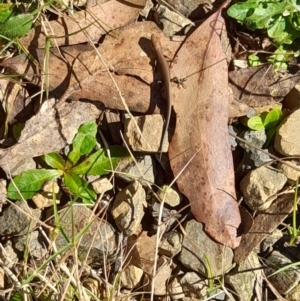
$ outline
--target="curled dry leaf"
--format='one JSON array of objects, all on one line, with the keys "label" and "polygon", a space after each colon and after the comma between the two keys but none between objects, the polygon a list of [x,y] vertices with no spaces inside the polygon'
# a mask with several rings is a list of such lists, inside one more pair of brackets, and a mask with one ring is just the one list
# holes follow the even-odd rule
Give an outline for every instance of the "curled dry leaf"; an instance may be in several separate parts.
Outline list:
[{"label": "curled dry leaf", "polygon": [[180,189],[189,199],[192,212],[197,220],[205,224],[205,231],[217,241],[233,248],[237,247],[240,242],[237,231],[241,223],[241,219],[235,192],[234,172],[227,125],[228,121],[228,76],[226,56],[221,47],[221,39],[225,31],[225,24],[220,9],[203,23],[194,33],[190,35],[179,50],[177,62],[171,69],[171,77],[186,78],[185,85],[187,89],[179,89],[174,85],[172,89],[173,95],[174,110],[177,117],[175,133],[171,142],[169,150],[171,166],[175,176],[180,174],[177,183]]}]

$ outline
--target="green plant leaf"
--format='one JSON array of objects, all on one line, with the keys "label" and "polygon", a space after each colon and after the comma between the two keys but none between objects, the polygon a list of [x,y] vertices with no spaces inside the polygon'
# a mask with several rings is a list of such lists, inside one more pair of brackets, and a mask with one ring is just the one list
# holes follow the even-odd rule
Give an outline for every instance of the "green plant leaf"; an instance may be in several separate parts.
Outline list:
[{"label": "green plant leaf", "polygon": [[267,33],[268,31],[268,36],[273,39],[276,44],[292,44],[292,43],[296,38],[300,37],[300,31],[296,30],[292,24],[291,21],[290,17],[277,16],[270,26],[268,28]]},{"label": "green plant leaf", "polygon": [[111,163],[104,149],[100,149],[93,154],[88,157],[88,158],[78,165],[72,168],[71,171],[76,174],[87,175],[104,175],[109,173],[112,169],[116,168],[117,164],[118,164],[122,157],[128,156],[128,152],[125,148],[118,146],[113,146],[110,148],[111,158]]},{"label": "green plant leaf", "polygon": [[70,190],[75,196],[79,197],[87,204],[92,204],[96,200],[96,196],[95,192],[91,189],[88,183],[77,175],[73,173],[66,173],[65,171],[64,176],[64,183]]},{"label": "green plant leaf", "polygon": [[96,140],[97,126],[95,122],[93,121],[94,122],[89,122],[79,127],[78,132],[75,137],[72,144],[72,151],[68,154],[68,159],[71,164],[71,165],[75,165],[78,161],[81,156],[89,154],[92,151],[96,144]]},{"label": "green plant leaf", "polygon": [[267,114],[264,120],[264,126],[267,130],[268,129],[275,127],[281,120],[282,116],[282,112],[280,108],[274,108]]},{"label": "green plant leaf", "polygon": [[272,138],[276,132],[277,128],[275,127],[273,127],[271,128],[266,131],[267,139],[264,145],[264,147],[268,147],[269,144]]},{"label": "green plant leaf", "polygon": [[[34,195],[40,190],[45,182],[53,180],[61,176],[63,172],[58,170],[40,169],[35,170],[31,170],[23,172],[22,174],[15,177],[9,184],[7,194],[9,199],[16,200],[20,200],[22,199],[21,195],[26,200],[30,199]],[[13,184],[14,182],[21,194],[19,193]]]},{"label": "green plant leaf", "polygon": [[235,18],[237,20],[241,22],[244,22],[248,16],[251,16],[254,12],[257,6],[257,1],[248,1],[246,2],[240,2],[236,3],[228,8],[227,13],[231,18]]},{"label": "green plant leaf", "polygon": [[12,3],[0,3],[0,23],[2,23],[6,21],[11,15],[12,13],[11,9],[12,5]]},{"label": "green plant leaf", "polygon": [[11,39],[15,39],[15,38],[24,36],[28,33],[31,28],[33,23],[34,17],[32,14],[20,14],[18,15],[9,17],[4,23],[0,23],[0,35],[5,37],[11,40]]},{"label": "green plant leaf", "polygon": [[65,165],[65,161],[59,153],[54,152],[52,153],[51,153],[44,155],[44,159],[45,161],[50,167],[61,170],[64,170]]},{"label": "green plant leaf", "polygon": [[263,29],[268,28],[272,21],[273,22],[274,22],[274,18],[279,15],[280,16],[287,9],[288,5],[285,1],[275,1],[277,2],[271,1],[258,1],[260,2],[257,6],[252,15],[246,18],[245,23],[245,24],[248,28],[252,30],[259,29]]},{"label": "green plant leaf", "polygon": [[249,1],[239,2],[234,4],[227,10],[227,14],[231,17],[236,19],[240,23],[245,25],[250,30],[263,29],[267,30],[268,35],[277,44],[291,44],[294,40],[300,36],[300,32],[298,29],[300,28],[299,5],[296,0],[247,0]]},{"label": "green plant leaf", "polygon": [[247,125],[250,129],[257,130],[257,131],[262,130],[265,128],[264,125],[263,121],[261,117],[262,116],[255,116],[253,117],[252,117],[248,120]]},{"label": "green plant leaf", "polygon": [[9,300],[10,301],[22,301],[24,300],[22,295],[18,292],[14,292],[16,293],[13,293]]},{"label": "green plant leaf", "polygon": [[261,64],[259,57],[256,55],[253,54],[248,56],[248,61],[249,65],[253,67],[260,66]]}]

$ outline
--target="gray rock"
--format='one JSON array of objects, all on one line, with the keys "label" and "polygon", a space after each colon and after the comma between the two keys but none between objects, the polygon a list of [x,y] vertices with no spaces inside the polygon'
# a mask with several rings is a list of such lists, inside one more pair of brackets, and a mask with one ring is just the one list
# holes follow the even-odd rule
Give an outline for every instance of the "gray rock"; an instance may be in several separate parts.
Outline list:
[{"label": "gray rock", "polygon": [[12,177],[19,175],[25,171],[31,170],[32,169],[36,169],[36,163],[32,158],[28,158],[20,161],[15,167],[11,169],[11,176],[14,176]]},{"label": "gray rock", "polygon": [[[285,164],[281,163],[278,164],[278,170],[279,168],[288,179],[290,184],[291,182],[292,186],[297,180],[297,179],[300,175],[300,172]],[[289,160],[289,163],[293,165],[298,168],[299,168],[299,164],[296,162],[292,160]]]},{"label": "gray rock", "polygon": [[[239,136],[251,144],[255,145],[257,147],[262,148],[266,142],[267,140],[267,136],[264,130],[257,131],[251,130],[243,132],[239,135]],[[256,149],[247,144],[243,142],[238,140],[239,145],[247,151],[252,153],[256,152]]]},{"label": "gray rock", "polygon": [[200,277],[199,275],[194,272],[188,272],[181,278],[180,283],[184,292],[186,296],[190,297],[193,295],[197,298],[202,298],[206,296],[207,296],[208,282],[208,280]]},{"label": "gray rock", "polygon": [[[255,150],[250,156],[250,158],[254,163],[255,166],[258,167],[268,162],[272,161],[272,159],[267,153],[259,151],[260,150]],[[265,149],[266,152],[269,152],[267,151],[269,150]]]},{"label": "gray rock", "polygon": [[168,291],[172,299],[172,300],[176,300],[181,299],[185,297],[185,295],[183,291],[183,289],[179,281],[178,277],[175,277],[168,286]]},{"label": "gray rock", "polygon": [[27,248],[30,255],[36,258],[36,259],[40,259],[44,257],[47,253],[48,252],[44,245],[39,242],[38,238],[39,234],[38,231],[34,231],[27,235],[19,236],[18,236],[13,240],[15,249],[16,249],[21,252],[24,252],[25,248]]},{"label": "gray rock", "polygon": [[255,293],[255,286],[258,279],[262,279],[261,265],[256,254],[252,252],[245,261],[241,262],[239,266],[238,273],[234,274],[229,274],[225,276],[225,282],[230,284],[236,293],[235,296],[237,296],[238,300],[242,301],[247,300],[251,300]]},{"label": "gray rock", "polygon": [[[170,210],[163,206],[162,211],[162,218],[161,222],[163,222],[165,231],[168,231],[173,225],[175,223],[183,216],[175,210]],[[160,203],[156,202],[153,204],[153,208],[152,215],[156,220],[158,222],[160,211],[162,206]]]},{"label": "gray rock", "polygon": [[178,254],[181,250],[182,246],[182,234],[172,231],[173,232],[168,232],[163,235],[162,239],[159,244],[159,253],[169,257],[173,257]]},{"label": "gray rock", "polygon": [[121,281],[123,286],[128,289],[132,289],[136,287],[140,281],[143,274],[143,270],[133,265],[128,265],[122,273],[121,277]]},{"label": "gray rock", "polygon": [[170,187],[166,185],[165,185],[157,192],[157,196],[161,199],[160,200],[165,202],[167,204],[172,207],[175,207],[179,205],[181,201],[181,196],[177,191]]},{"label": "gray rock", "polygon": [[215,277],[223,274],[233,267],[233,251],[229,248],[215,242],[208,237],[203,230],[203,225],[199,223],[194,220],[190,220],[185,225],[185,235],[183,241],[182,250],[179,256],[179,260],[187,267],[207,277]]},{"label": "gray rock", "polygon": [[22,201],[18,201],[10,205],[4,209],[0,217],[0,235],[21,235],[26,234],[32,230],[36,225],[41,213],[39,209],[33,209],[29,208],[27,203]]},{"label": "gray rock", "polygon": [[151,156],[147,155],[142,157],[136,157],[137,164],[130,158],[122,159],[118,166],[117,171],[122,173],[116,173],[117,176],[127,182],[131,182],[134,180],[138,180],[143,186],[147,186],[149,183],[153,183],[155,179],[156,166],[155,161]]},{"label": "gray rock", "polygon": [[[164,126],[163,118],[162,115],[156,114],[150,115],[145,115],[137,117],[125,119],[124,126],[124,136],[125,140],[130,147],[133,151],[144,152],[158,152],[160,148],[162,133]],[[162,146],[162,151],[167,153],[169,142],[166,138]],[[138,129],[136,125],[138,125]]]},{"label": "gray rock", "polygon": [[[229,137],[230,139],[230,144],[232,149],[235,149],[238,145],[237,140],[235,139],[236,138],[230,135]],[[233,134],[236,135],[238,135],[239,132],[234,126],[230,125],[228,127],[228,131]]]},{"label": "gray rock", "polygon": [[115,221],[117,226],[118,226],[119,230],[123,232],[125,236],[130,236],[134,234],[138,229],[140,227],[141,221],[144,215],[144,208],[147,207],[146,196],[145,191],[142,186],[139,182],[135,181],[135,182],[129,185],[120,192],[117,195],[112,208],[111,212]]},{"label": "gray rock", "polygon": [[[73,246],[72,242],[76,236],[76,241],[79,241],[78,235],[85,227],[89,225],[85,230],[80,239],[80,243],[78,247],[78,257],[82,262],[87,256],[87,264],[95,264],[99,265],[103,258],[104,255],[108,261],[115,253],[117,247],[116,242],[115,231],[111,225],[104,220],[100,220],[94,215],[90,209],[83,205],[79,204],[74,204],[59,211],[59,227],[63,230],[64,236],[60,230],[55,241],[58,250],[65,247],[69,244],[71,249]],[[55,222],[53,218],[49,223],[53,226],[55,226]]]},{"label": "gray rock", "polygon": [[91,184],[95,193],[99,194],[103,194],[108,191],[112,189],[113,187],[112,183],[106,178],[99,178],[92,182]]},{"label": "gray rock", "polygon": [[300,141],[300,130],[299,132],[300,124],[300,109],[297,109],[283,120],[283,121],[277,129],[275,139],[274,146],[277,151],[281,154],[285,156],[300,156],[300,144],[297,142]]},{"label": "gray rock", "polygon": [[[167,286],[167,282],[169,278],[170,280],[172,270],[171,269],[169,260],[161,256],[158,260],[156,274],[155,272],[154,293],[156,295],[164,295],[166,294]],[[151,271],[148,271],[145,275],[144,279],[145,291],[150,291],[151,289],[151,278],[152,274],[148,273]]]},{"label": "gray rock", "polygon": [[[267,136],[265,132],[265,130],[257,131],[250,131],[250,130],[244,132],[240,134],[241,138],[242,138],[251,144],[257,146],[255,147],[263,148],[263,147],[267,140]],[[245,143],[240,141],[238,141],[238,142],[242,148],[243,147],[246,151],[247,152],[251,154],[250,157],[256,167],[260,166],[263,164],[272,160],[268,155]]]},{"label": "gray rock", "polygon": [[11,268],[17,263],[19,262],[18,256],[12,246],[12,242],[10,241],[8,241],[3,248],[0,248],[0,257],[4,263],[6,267]]},{"label": "gray rock", "polygon": [[277,197],[276,193],[280,191],[288,179],[281,173],[269,167],[262,166],[247,174],[245,178],[240,182],[240,188],[246,203],[253,211],[258,210],[264,210],[268,208]]},{"label": "gray rock", "polygon": [[277,251],[273,251],[271,255],[267,259],[266,263],[269,267],[264,271],[268,279],[280,294],[285,295],[292,291],[296,287],[300,280],[300,273],[297,267],[292,267],[276,274],[277,275],[269,276],[281,268],[287,265],[292,264],[292,261]]},{"label": "gray rock", "polygon": [[273,246],[277,241],[283,237],[283,234],[281,230],[277,229],[276,229],[264,239],[259,246],[259,250],[256,251],[261,252],[272,251],[273,247]]}]

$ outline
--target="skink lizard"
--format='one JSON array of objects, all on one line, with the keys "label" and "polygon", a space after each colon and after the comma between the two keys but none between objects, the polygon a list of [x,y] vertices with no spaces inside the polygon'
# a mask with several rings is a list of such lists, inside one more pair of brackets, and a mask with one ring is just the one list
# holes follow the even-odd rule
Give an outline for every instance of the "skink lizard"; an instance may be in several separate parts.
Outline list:
[{"label": "skink lizard", "polygon": [[154,34],[152,34],[151,39],[152,46],[156,55],[159,65],[160,65],[163,77],[164,84],[166,88],[167,100],[167,111],[165,124],[160,144],[160,159],[161,161],[162,152],[162,148],[165,140],[167,139],[168,135],[168,131],[170,120],[172,104],[171,94],[171,90],[170,73],[169,66],[163,54],[161,44],[158,36]]}]

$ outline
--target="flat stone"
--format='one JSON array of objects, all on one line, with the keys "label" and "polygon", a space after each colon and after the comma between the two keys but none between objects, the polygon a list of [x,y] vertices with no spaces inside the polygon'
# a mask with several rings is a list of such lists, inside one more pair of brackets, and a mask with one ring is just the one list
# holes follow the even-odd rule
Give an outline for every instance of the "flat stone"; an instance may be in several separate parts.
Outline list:
[{"label": "flat stone", "polygon": [[181,201],[181,196],[177,191],[170,187],[166,185],[165,185],[157,192],[157,196],[161,199],[160,200],[165,202],[167,204],[172,207],[175,207],[179,205]]},{"label": "flat stone", "polygon": [[116,224],[120,231],[122,231],[125,236],[130,236],[136,233],[140,226],[142,219],[144,215],[144,210],[147,206],[146,197],[145,191],[142,186],[139,182],[135,181],[135,182],[129,185],[120,192],[117,195],[112,208],[111,212]]},{"label": "flat stone", "polygon": [[[90,225],[81,237],[79,246],[78,247],[78,258],[83,261],[87,256],[87,264],[94,264],[99,265],[102,261],[104,255],[108,261],[115,253],[117,248],[116,242],[115,231],[111,225],[104,220],[99,220],[90,209],[83,205],[79,204],[75,204],[59,211],[59,216],[60,228],[64,230],[64,235],[59,231],[55,241],[57,249],[62,248],[69,244],[71,249],[73,246],[71,242],[74,241],[74,238],[85,226]],[[55,222],[53,218],[48,223],[54,227],[55,227]]]},{"label": "flat stone", "polygon": [[96,194],[103,194],[108,191],[112,189],[113,187],[112,183],[106,178],[101,178],[92,182],[91,184]]},{"label": "flat stone", "polygon": [[172,231],[173,232],[168,232],[163,235],[162,239],[159,244],[159,253],[165,255],[169,257],[173,257],[178,254],[181,250],[182,246],[182,234]]},{"label": "flat stone", "polygon": [[285,156],[300,156],[300,144],[296,142],[300,141],[300,130],[299,132],[300,124],[300,109],[297,109],[284,119],[278,128],[276,132],[274,146],[277,151],[281,154]]},{"label": "flat stone", "polygon": [[[285,164],[281,163],[278,164],[278,170],[279,168],[288,179],[291,184],[295,184],[295,181],[296,183],[298,177],[300,176],[300,172]],[[300,166],[297,162],[291,160],[287,162],[293,165],[297,168],[299,168]]]},{"label": "flat stone", "polygon": [[128,265],[123,272],[121,276],[121,281],[124,287],[128,289],[132,289],[136,287],[140,281],[142,276],[143,276],[143,270],[133,265]]},{"label": "flat stone", "polygon": [[5,244],[4,248],[0,248],[0,257],[3,261],[6,267],[11,268],[20,261],[18,257],[17,254],[12,246],[12,242],[10,241],[9,241]]},{"label": "flat stone", "polygon": [[179,277],[175,277],[168,286],[168,291],[172,299],[173,300],[177,300],[181,299],[185,297],[185,295],[183,291],[183,289],[178,278]]},{"label": "flat stone", "polygon": [[[125,119],[124,126],[124,136],[125,140],[130,147],[134,151],[145,152],[149,153],[150,152],[154,153],[160,150],[161,137],[162,137],[164,125],[163,116],[158,114],[153,114],[151,115],[145,115],[137,117]],[[169,144],[166,138],[162,147],[162,151],[167,153]],[[135,126],[138,125],[139,129]]]},{"label": "flat stone", "polygon": [[300,280],[300,272],[294,267],[289,268],[282,272],[277,273],[276,275],[270,276],[272,274],[277,271],[281,268],[287,265],[292,264],[291,260],[279,252],[274,250],[271,255],[267,259],[266,263],[269,267],[265,270],[265,274],[268,278],[268,279],[280,294],[285,295],[292,291],[298,284]]},{"label": "flat stone", "polygon": [[154,183],[155,179],[156,167],[155,160],[153,160],[152,156],[146,155],[142,157],[136,157],[137,164],[130,158],[126,158],[122,159],[118,166],[117,171],[119,171],[122,173],[116,173],[117,176],[126,182],[130,182],[130,183],[134,180],[138,180],[142,185],[147,187],[148,183]]},{"label": "flat stone", "polygon": [[194,295],[197,298],[201,299],[207,296],[208,282],[208,280],[201,277],[197,274],[194,272],[187,272],[182,278],[180,281],[183,291],[185,295],[190,297]]},{"label": "flat stone", "polygon": [[22,201],[18,201],[11,205],[11,204],[6,207],[0,217],[0,235],[22,235],[26,234],[36,227],[37,221],[40,217],[41,212],[37,209],[31,209],[26,202]]},{"label": "flat stone", "polygon": [[251,300],[255,293],[255,286],[259,280],[262,281],[261,265],[256,254],[252,252],[245,261],[241,262],[239,265],[238,273],[233,274],[229,274],[225,276],[225,282],[230,284],[236,293],[235,296],[237,296],[239,301]]},{"label": "flat stone", "polygon": [[282,189],[288,179],[280,172],[269,167],[262,166],[247,174],[241,182],[240,184],[240,188],[246,203],[253,211],[258,210],[264,210],[268,208],[277,197],[277,193]]},{"label": "flat stone", "polygon": [[13,240],[15,249],[16,249],[21,252],[24,252],[25,248],[26,248],[31,256],[37,259],[40,259],[44,257],[48,252],[44,244],[41,243],[38,238],[39,234],[38,231],[34,231],[27,235],[19,236],[18,236]]},{"label": "flat stone", "polygon": [[178,258],[182,264],[191,269],[207,277],[214,277],[222,275],[233,267],[233,252],[230,248],[217,243],[210,239],[203,230],[203,225],[193,220],[186,222],[184,227],[185,233],[182,246],[182,250]]},{"label": "flat stone", "polygon": [[[161,296],[166,294],[167,290],[167,281],[170,279],[172,270],[171,269],[169,260],[164,257],[160,257],[158,258],[157,269],[155,274],[154,285],[154,291],[155,295],[159,295]],[[152,270],[148,271],[145,273],[144,282],[145,287],[145,291],[150,291],[151,287],[152,277],[152,273],[153,267]]]}]

